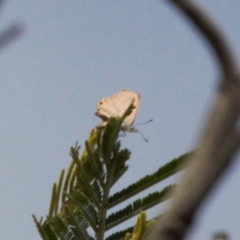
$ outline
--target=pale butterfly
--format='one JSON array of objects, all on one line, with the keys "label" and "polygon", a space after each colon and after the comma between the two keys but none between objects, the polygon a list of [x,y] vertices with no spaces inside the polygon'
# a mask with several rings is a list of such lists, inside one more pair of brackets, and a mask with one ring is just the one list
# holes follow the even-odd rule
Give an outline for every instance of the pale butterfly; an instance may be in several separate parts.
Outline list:
[{"label": "pale butterfly", "polygon": [[[109,118],[114,117],[123,117],[122,116],[130,105],[132,102],[134,107],[134,108],[131,113],[131,114],[127,116],[123,122],[121,129],[124,132],[139,132],[142,136],[141,132],[133,126],[131,125],[133,124],[140,106],[140,96],[137,92],[129,91],[124,89],[119,92],[107,98],[103,98],[97,105],[97,109],[95,113],[96,116],[100,117],[103,121],[95,127],[100,128],[105,127],[107,123],[109,119]],[[143,137],[147,142],[147,140],[143,135]]]}]

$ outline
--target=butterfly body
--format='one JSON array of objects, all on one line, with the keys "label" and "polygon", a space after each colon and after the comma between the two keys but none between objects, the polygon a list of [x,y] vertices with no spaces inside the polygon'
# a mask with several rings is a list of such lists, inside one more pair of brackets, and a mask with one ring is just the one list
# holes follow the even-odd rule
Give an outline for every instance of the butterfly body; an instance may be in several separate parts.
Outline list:
[{"label": "butterfly body", "polygon": [[138,93],[131,91],[125,90],[125,89],[107,98],[102,99],[97,105],[97,109],[95,113],[96,116],[100,117],[103,121],[99,124],[98,123],[97,128],[101,128],[105,126],[110,118],[113,117],[120,118],[125,112],[130,105],[132,103],[134,107],[130,115],[129,115],[125,118],[121,127],[122,131],[131,132],[138,132],[138,130],[132,126],[136,117],[140,104],[140,97]]}]

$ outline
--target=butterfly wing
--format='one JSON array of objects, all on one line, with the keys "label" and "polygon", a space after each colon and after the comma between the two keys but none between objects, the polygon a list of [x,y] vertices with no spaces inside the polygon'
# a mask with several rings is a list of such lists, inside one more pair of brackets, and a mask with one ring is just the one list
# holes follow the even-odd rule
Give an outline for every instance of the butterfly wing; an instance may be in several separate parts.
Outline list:
[{"label": "butterfly wing", "polygon": [[125,119],[123,123],[125,125],[131,125],[133,124],[140,106],[140,97],[138,93],[130,91],[124,90],[126,91],[122,91],[123,95],[124,95],[123,100],[124,98],[122,105],[121,104],[122,108],[121,116],[122,116],[132,102],[134,107],[130,115],[128,115]]},{"label": "butterfly wing", "polygon": [[127,126],[132,125],[134,121],[140,105],[140,97],[138,93],[131,91],[125,90],[123,90],[107,98],[102,99],[97,105],[97,110],[95,114],[95,115],[99,117],[104,121],[97,127],[101,127],[106,125],[107,120],[111,117],[121,117],[124,113],[131,103],[133,101],[134,108],[129,116],[126,117],[123,123],[123,125]]}]

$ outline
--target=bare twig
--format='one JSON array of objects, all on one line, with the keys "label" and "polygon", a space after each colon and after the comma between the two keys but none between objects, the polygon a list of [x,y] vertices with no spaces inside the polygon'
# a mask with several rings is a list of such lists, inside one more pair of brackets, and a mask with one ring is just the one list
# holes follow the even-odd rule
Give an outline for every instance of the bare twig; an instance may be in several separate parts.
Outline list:
[{"label": "bare twig", "polygon": [[169,0],[176,4],[190,19],[200,31],[209,43],[214,51],[221,68],[222,76],[222,87],[217,95],[211,111],[208,118],[201,140],[195,155],[191,159],[187,170],[174,194],[173,199],[165,214],[161,217],[157,230],[156,239],[167,240],[180,240],[184,237],[194,218],[199,207],[217,180],[228,166],[240,145],[240,136],[236,128],[236,124],[240,113],[240,90],[237,86],[240,80],[240,76],[236,74],[236,67],[235,60],[223,36],[213,23],[196,4],[186,0]]},{"label": "bare twig", "polygon": [[223,232],[219,233],[217,233],[213,236],[213,240],[229,240],[229,238],[227,234]]},{"label": "bare twig", "polygon": [[[11,42],[17,38],[23,33],[24,29],[22,24],[15,22],[14,21],[11,25],[6,28],[5,29],[0,35],[0,51]],[[5,0],[0,0],[0,11],[1,11],[4,4]]]},{"label": "bare twig", "polygon": [[24,29],[19,23],[14,23],[5,30],[1,33],[0,38],[0,51],[4,48],[11,42],[17,38],[23,33]]}]

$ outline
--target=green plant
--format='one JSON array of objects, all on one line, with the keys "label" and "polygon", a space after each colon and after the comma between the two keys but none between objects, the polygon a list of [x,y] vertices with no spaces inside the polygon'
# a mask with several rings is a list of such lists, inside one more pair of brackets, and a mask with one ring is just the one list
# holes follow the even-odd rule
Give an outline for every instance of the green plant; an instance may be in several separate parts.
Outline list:
[{"label": "green plant", "polygon": [[[125,201],[161,181],[171,176],[183,168],[188,154],[183,155],[173,160],[167,164],[161,167],[155,172],[142,178],[136,182],[131,184],[126,188],[112,195],[110,193],[111,189],[124,174],[129,169],[126,163],[130,158],[131,152],[127,149],[121,149],[121,143],[118,138],[122,123],[126,117],[131,113],[133,106],[132,103],[120,119],[111,118],[104,129],[92,129],[89,139],[85,143],[85,148],[80,157],[79,152],[80,147],[76,144],[71,150],[72,161],[65,176],[65,171],[62,170],[58,184],[54,183],[52,192],[52,196],[48,215],[44,221],[42,217],[39,221],[33,214],[34,220],[42,239],[46,240],[95,239],[100,240],[105,239],[109,240],[126,239],[140,239],[149,224],[146,219],[146,210],[168,199],[169,193],[175,186],[171,185],[166,187],[160,191],[154,192],[136,200],[119,210],[114,212],[109,215],[108,210],[120,205],[124,205]],[[137,215],[139,215],[135,228],[133,226],[121,231],[116,230],[111,236],[105,237],[106,231]]]}]

